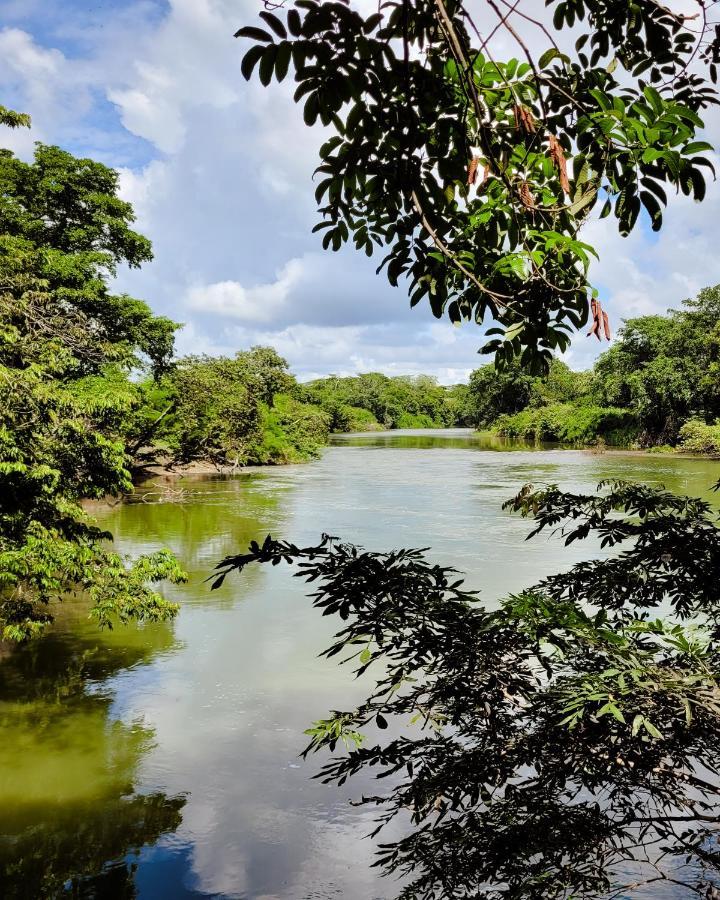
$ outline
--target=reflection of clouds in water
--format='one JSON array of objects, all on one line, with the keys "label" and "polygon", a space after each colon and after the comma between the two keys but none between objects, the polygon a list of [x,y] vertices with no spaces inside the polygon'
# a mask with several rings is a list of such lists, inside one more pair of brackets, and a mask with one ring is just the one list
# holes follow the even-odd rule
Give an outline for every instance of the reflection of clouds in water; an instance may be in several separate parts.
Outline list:
[{"label": "reflection of clouds in water", "polygon": [[[287,573],[273,573],[280,585],[256,602],[257,627],[228,628],[228,613],[219,609],[194,610],[178,622],[179,633],[193,658],[171,657],[158,664],[156,691],[133,685],[130,676],[123,686],[128,711],[142,708],[156,730],[158,746],[145,766],[145,777],[153,783],[180,786],[190,792],[178,838],[191,844],[193,877],[197,890],[231,896],[277,896],[297,898],[314,883],[344,885],[344,897],[362,899],[375,896],[376,871],[370,869],[374,844],[359,839],[370,830],[368,814],[347,805],[346,798],[373,787],[370,781],[347,788],[339,799],[337,790],[310,779],[322,762],[319,756],[302,763],[296,756],[307,742],[302,729],[333,706],[341,706],[362,693],[359,683],[353,688],[350,672],[338,672],[333,663],[317,660],[314,654],[328,642],[301,597],[293,596],[282,602],[292,581]],[[279,607],[277,617],[267,614]]]}]

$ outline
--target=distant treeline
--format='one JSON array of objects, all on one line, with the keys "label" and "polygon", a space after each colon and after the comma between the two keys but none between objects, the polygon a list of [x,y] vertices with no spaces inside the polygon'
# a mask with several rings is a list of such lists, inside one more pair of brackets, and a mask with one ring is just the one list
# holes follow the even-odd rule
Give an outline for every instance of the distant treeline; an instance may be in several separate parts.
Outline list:
[{"label": "distant treeline", "polygon": [[426,375],[391,377],[374,372],[350,377],[329,376],[303,385],[307,399],[321,407],[331,418],[331,429],[336,432],[406,428],[440,428],[465,423],[465,406],[467,398],[467,385],[439,386],[436,379]]},{"label": "distant treeline", "polygon": [[428,376],[390,377],[377,373],[346,377],[330,376],[302,386],[304,399],[320,408],[330,419],[330,430],[339,432],[377,429],[462,426],[491,430],[505,437],[580,445],[602,444],[644,447],[669,446],[706,454],[720,454],[720,313],[720,286],[703,289],[695,299],[684,301],[682,310],[627,320],[610,348],[599,357],[591,371],[574,371],[558,359],[553,360],[547,377],[532,376],[517,363],[498,371],[492,363],[472,371],[468,383],[444,387]]},{"label": "distant treeline", "polygon": [[720,455],[720,286],[703,290],[678,311],[627,320],[612,346],[598,358],[592,370],[577,372],[556,358],[545,378],[528,374],[518,363],[499,371],[491,363],[472,371],[468,384],[441,386],[432,376],[389,376],[376,372],[347,377],[331,376],[301,385],[291,373],[285,360],[271,347],[255,347],[228,357],[191,356],[178,359],[138,383],[119,369],[107,368],[104,377],[84,383],[95,404],[107,395],[131,395],[115,426],[137,471],[151,463],[174,465],[202,461],[225,467],[301,462],[317,456],[332,432],[461,426],[492,430],[505,437],[579,445],[671,446],[702,453]]},{"label": "distant treeline", "polygon": [[560,360],[553,360],[547,377],[532,376],[517,363],[499,371],[491,363],[472,371],[468,384],[444,386],[428,375],[391,377],[377,372],[345,377],[334,375],[303,384],[297,382],[284,359],[271,348],[256,347],[229,358],[187,357],[176,361],[162,377],[148,380],[140,416],[149,438],[143,452],[174,464],[203,460],[223,466],[299,462],[316,456],[332,432],[463,426],[491,430],[505,437],[584,446],[598,444],[645,447],[673,447],[720,456],[720,286],[702,290],[696,299],[685,301],[681,310],[627,320],[610,348],[599,357],[592,370],[575,372]]}]

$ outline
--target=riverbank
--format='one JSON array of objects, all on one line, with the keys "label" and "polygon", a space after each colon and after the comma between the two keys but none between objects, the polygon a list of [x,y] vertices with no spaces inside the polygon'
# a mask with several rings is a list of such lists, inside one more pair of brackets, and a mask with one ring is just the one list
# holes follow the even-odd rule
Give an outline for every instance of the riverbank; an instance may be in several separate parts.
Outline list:
[{"label": "riverbank", "polygon": [[[574,451],[590,455],[599,455],[683,459],[697,459],[720,462],[718,454],[693,452],[680,448],[643,448],[606,444],[589,444],[583,445],[550,441],[532,441],[527,439],[505,436],[491,429],[485,430],[457,427],[458,428],[370,429],[361,431],[333,433],[329,435],[329,442],[322,449],[335,445],[351,443],[357,440],[372,439],[382,441],[414,441],[422,444],[425,440],[442,442],[446,447],[448,442],[460,440],[464,447],[467,440],[482,442],[486,450],[504,451],[509,450],[540,451]],[[216,464],[208,460],[200,460],[185,464],[158,464],[147,468],[135,483],[139,486],[158,479],[167,483],[190,476],[228,476],[279,469],[302,467],[314,460],[310,459],[300,462],[257,464],[236,466]]]}]

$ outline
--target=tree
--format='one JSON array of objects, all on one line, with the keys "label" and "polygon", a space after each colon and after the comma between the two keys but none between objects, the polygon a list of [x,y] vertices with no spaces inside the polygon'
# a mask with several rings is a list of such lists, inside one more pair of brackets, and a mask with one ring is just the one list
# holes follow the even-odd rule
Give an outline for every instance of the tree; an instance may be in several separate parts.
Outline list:
[{"label": "tree", "polygon": [[[314,402],[318,403],[331,415],[335,430],[345,431],[379,424],[386,428],[442,427],[455,423],[456,415],[448,390],[438,385],[436,379],[426,375],[389,377],[381,373],[365,373],[360,375],[341,378],[334,376],[314,381],[304,386],[306,396]],[[372,414],[369,418],[362,416],[362,409]]]},{"label": "tree", "polygon": [[232,357],[189,356],[179,359],[161,382],[162,391],[152,399],[152,410],[145,417],[154,424],[157,449],[165,454],[165,461],[171,465],[199,460],[213,463],[216,467],[299,462],[313,458],[328,439],[330,417],[317,407],[298,399],[303,393],[288,369],[287,363],[273,348],[257,346],[248,351],[239,351]]},{"label": "tree", "polygon": [[169,365],[176,323],[154,315],[143,301],[110,292],[107,282],[119,264],[137,266],[151,258],[150,242],[130,227],[134,217],[131,207],[117,196],[117,174],[99,163],[74,157],[58,148],[37,144],[33,163],[23,163],[6,150],[0,151],[0,551],[0,638],[20,640],[38,633],[52,619],[48,606],[77,588],[88,592],[93,601],[92,614],[102,626],[118,619],[159,620],[174,614],[176,607],[151,587],[152,582],[185,577],[167,550],[141,557],[131,564],[106,546],[110,535],[95,526],[79,504],[85,499],[126,493],[132,488],[124,434],[128,420],[139,403],[138,388],[127,375],[146,366],[159,373]]},{"label": "tree", "polygon": [[[640,887],[661,881],[674,886],[673,896],[715,896],[720,880],[716,825],[720,799],[717,747],[720,736],[720,607],[717,590],[720,532],[709,504],[640,485],[617,482],[602,484],[596,496],[525,487],[507,506],[536,519],[535,533],[560,527],[567,543],[593,535],[622,551],[614,558],[582,563],[496,605],[483,605],[452,570],[428,562],[418,550],[372,554],[327,537],[317,546],[303,548],[270,538],[220,562],[214,586],[254,562],[298,564],[298,575],[313,583],[312,604],[325,615],[338,615],[343,623],[325,657],[344,655],[360,675],[375,673],[368,698],[353,709],[335,711],[309,729],[308,752],[344,750],[325,764],[319,777],[340,785],[359,772],[374,772],[379,792],[360,801],[378,808],[377,833],[394,818],[402,819],[404,836],[379,846],[377,862],[385,872],[405,876],[402,898],[589,898],[633,896]],[[656,618],[660,603],[670,608],[669,618]]]},{"label": "tree", "polygon": [[600,403],[625,407],[633,411],[641,429],[641,439],[646,444],[675,443],[682,425],[693,417],[711,424],[720,416],[720,388],[717,375],[720,370],[720,328],[716,317],[720,287],[703,289],[696,298],[684,301],[682,309],[671,310],[667,316],[647,316],[627,320],[619,333],[619,340],[597,360],[594,372],[594,391]]},{"label": "tree", "polygon": [[199,459],[208,460],[218,465],[241,465],[247,463],[252,447],[261,440],[261,417],[259,401],[253,394],[248,380],[246,361],[237,358],[190,356],[179,360],[170,377],[170,396],[173,407],[172,415],[164,423],[160,436],[166,438],[173,461],[183,463]]},{"label": "tree", "polygon": [[[495,351],[498,368],[518,356],[536,370],[546,369],[553,351],[567,349],[572,332],[586,323],[592,290],[586,274],[594,249],[579,239],[580,227],[600,204],[602,217],[614,212],[622,235],[633,231],[644,209],[654,230],[660,230],[669,187],[702,200],[711,145],[697,137],[703,123],[699,113],[716,100],[714,88],[720,56],[720,35],[709,18],[714,3],[698,1],[695,15],[676,14],[657,0],[547,0],[554,13],[551,23],[509,0],[482,0],[477,22],[467,0],[393,0],[365,16],[342,1],[297,0],[292,6],[260,12],[263,27],[246,26],[235,35],[254,41],[241,62],[244,76],[283,80],[292,66],[306,124],[326,126],[331,134],[321,148],[316,192],[324,247],[336,250],[349,241],[370,256],[380,247],[387,252],[380,265],[393,285],[406,275],[412,306],[427,298],[435,316],[498,323],[482,351]],[[519,59],[497,60],[493,38],[499,33],[516,46]],[[559,32],[583,22],[572,53],[561,50]],[[535,55],[521,33],[529,30],[546,48]],[[598,331],[608,324],[595,300],[591,309]]]},{"label": "tree", "polygon": [[279,355],[273,347],[254,346],[249,350],[236,353],[235,358],[249,386],[253,388],[254,395],[263,402],[271,406],[277,394],[294,392],[297,386],[294,378],[289,371],[287,360]]},{"label": "tree", "polygon": [[517,364],[511,363],[499,371],[494,364],[487,365],[473,371],[470,376],[467,403],[468,414],[471,422],[477,427],[484,427],[494,423],[499,416],[518,412],[526,408],[532,401],[535,378]]},{"label": "tree", "polygon": [[493,426],[501,416],[512,415],[531,407],[541,407],[555,403],[583,402],[589,393],[590,385],[590,373],[573,371],[561,360],[553,357],[549,362],[547,374],[542,377],[532,375],[515,361],[508,364],[499,369],[493,364],[487,365],[473,371],[470,376],[466,402],[466,414],[470,423],[478,427]]}]

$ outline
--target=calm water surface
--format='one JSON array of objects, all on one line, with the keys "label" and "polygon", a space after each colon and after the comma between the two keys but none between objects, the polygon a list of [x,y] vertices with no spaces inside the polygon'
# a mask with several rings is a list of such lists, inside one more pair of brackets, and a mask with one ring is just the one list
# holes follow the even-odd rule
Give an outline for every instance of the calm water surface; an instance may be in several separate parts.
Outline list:
[{"label": "calm water surface", "polygon": [[333,623],[311,611],[301,582],[282,569],[253,570],[211,594],[204,580],[219,559],[267,533],[309,543],[326,531],[375,550],[426,545],[433,560],[458,567],[490,601],[596,552],[589,544],[564,548],[552,538],[525,542],[530,523],[502,512],[501,504],[525,482],[556,482],[569,489],[590,490],[600,479],[620,477],[664,485],[677,492],[708,496],[720,473],[718,462],[662,456],[512,448],[463,430],[342,436],[316,463],[223,477],[155,481],[142,486],[134,502],[98,511],[102,525],[113,532],[122,551],[133,554],[170,546],[191,575],[189,584],[170,591],[183,605],[173,624],[97,633],[81,600],[64,604],[53,631],[44,639],[12,653],[0,652],[0,897],[287,898],[307,900],[393,898],[396,887],[372,870],[373,843],[359,838],[370,829],[370,814],[347,803],[376,787],[362,778],[337,790],[311,780],[320,758],[300,761],[304,728],[331,709],[350,707],[363,691],[348,673],[316,658],[332,634]]}]

